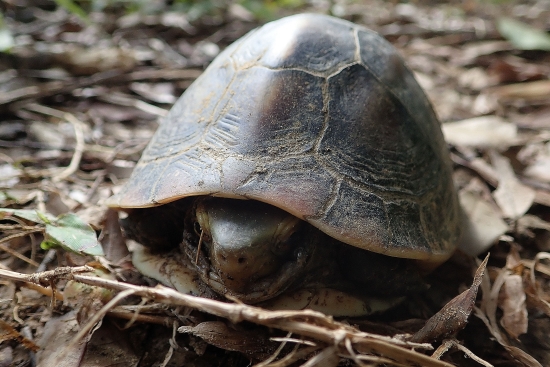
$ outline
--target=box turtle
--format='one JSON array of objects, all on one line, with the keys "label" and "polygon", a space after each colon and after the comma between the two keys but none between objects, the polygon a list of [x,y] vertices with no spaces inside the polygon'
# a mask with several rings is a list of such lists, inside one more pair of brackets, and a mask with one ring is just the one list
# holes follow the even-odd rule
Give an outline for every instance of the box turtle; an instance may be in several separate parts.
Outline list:
[{"label": "box turtle", "polygon": [[301,14],[280,19],[253,30],[224,50],[173,106],[148,145],[128,182],[109,200],[108,205],[128,213],[122,224],[128,236],[146,247],[134,252],[134,263],[140,271],[184,292],[215,298],[235,297],[245,302],[279,309],[308,307],[339,315],[363,315],[385,309],[412,293],[427,289],[422,275],[452,255],[460,234],[459,207],[451,176],[451,164],[439,124],[428,99],[395,49],[377,33],[344,20],[317,14]]}]

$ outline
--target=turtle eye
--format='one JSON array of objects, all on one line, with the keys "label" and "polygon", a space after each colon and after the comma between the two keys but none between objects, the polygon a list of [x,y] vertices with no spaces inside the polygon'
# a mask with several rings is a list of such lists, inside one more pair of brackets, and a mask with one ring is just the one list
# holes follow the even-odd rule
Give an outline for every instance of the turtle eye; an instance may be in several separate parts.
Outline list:
[{"label": "turtle eye", "polygon": [[207,210],[202,202],[197,205],[195,212],[195,220],[193,224],[193,229],[198,238],[202,238],[202,240],[208,242],[210,239],[210,228],[209,215]]},{"label": "turtle eye", "polygon": [[201,226],[199,222],[194,222],[193,226],[195,234],[200,237],[202,232],[203,231]]},{"label": "turtle eye", "polygon": [[301,231],[297,230],[287,236],[286,240],[276,242],[273,248],[273,252],[277,255],[282,256],[280,255],[285,255],[291,252],[294,248],[299,246],[300,237]]},{"label": "turtle eye", "polygon": [[302,226],[302,221],[294,216],[287,216],[278,226],[274,234],[274,241],[273,252],[278,255],[284,255],[288,253],[293,248],[297,246],[299,242],[300,233],[301,233],[300,229]]}]

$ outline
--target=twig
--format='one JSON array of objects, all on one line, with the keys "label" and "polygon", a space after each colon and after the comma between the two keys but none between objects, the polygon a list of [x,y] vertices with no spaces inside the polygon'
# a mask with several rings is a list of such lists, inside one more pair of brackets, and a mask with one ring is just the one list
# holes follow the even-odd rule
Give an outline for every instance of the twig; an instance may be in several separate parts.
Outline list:
[{"label": "twig", "polygon": [[[272,355],[263,361],[255,365],[255,367],[265,367],[271,364],[278,356],[285,346],[291,339],[290,336],[291,338],[292,333],[288,332],[285,338],[270,338],[270,340],[275,341],[280,341],[281,343]],[[295,344],[295,350],[299,345],[300,344]]]},{"label": "twig", "polygon": [[447,339],[442,342],[442,343],[436,350],[432,355],[433,358],[439,359],[451,348],[453,344],[451,340],[449,339]]},{"label": "twig", "polygon": [[92,267],[86,266],[79,266],[77,267],[60,267],[54,270],[37,273],[29,274],[24,274],[8,270],[0,269],[0,278],[4,278],[9,279],[13,281],[18,281],[31,283],[36,284],[42,286],[49,286],[52,281],[58,279],[64,278],[71,279],[71,275],[75,273],[90,272],[94,270]]},{"label": "twig", "polygon": [[453,343],[458,349],[462,351],[469,357],[473,360],[486,367],[494,367],[493,365],[486,361],[482,359],[469,350],[469,349],[457,342]]},{"label": "twig", "polygon": [[138,70],[128,74],[121,74],[121,70],[111,70],[104,72],[100,72],[88,77],[84,77],[66,82],[61,82],[57,81],[45,83],[38,86],[25,87],[10,91],[7,93],[0,92],[0,105],[12,103],[18,101],[20,105],[24,105],[33,99],[61,94],[70,93],[76,89],[91,86],[120,83],[125,84],[132,81],[156,79],[175,80],[195,80],[202,72],[202,70],[196,69],[172,69],[154,70]]},{"label": "twig", "polygon": [[407,346],[422,349],[431,349],[431,344],[413,343],[392,338],[358,331],[350,326],[336,322],[330,317],[318,312],[310,310],[294,311],[270,311],[256,307],[243,304],[233,304],[184,294],[163,286],[158,286],[154,288],[133,285],[112,280],[76,274],[72,274],[70,278],[83,283],[118,290],[132,290],[134,294],[152,299],[158,302],[189,307],[222,317],[226,318],[235,323],[246,321],[291,332],[325,342],[330,345],[339,344],[350,338],[352,344],[366,350],[392,357],[398,361],[407,362],[413,362],[427,367],[432,366],[451,366],[446,363],[407,349]]},{"label": "twig", "polygon": [[443,341],[439,348],[435,351],[432,357],[439,359],[446,352],[452,347],[455,347],[465,353],[469,357],[480,364],[485,367],[494,367],[493,365],[477,356],[471,351],[467,348],[459,343],[456,339],[448,339]]},{"label": "twig", "polygon": [[36,270],[37,272],[41,272],[45,271],[48,264],[52,261],[53,261],[57,253],[57,252],[54,248],[48,250],[48,251],[41,262]]},{"label": "twig", "polygon": [[175,340],[177,333],[177,325],[175,321],[174,321],[172,325],[172,331],[173,329],[172,337],[169,342],[169,349],[163,361],[160,366],[161,367],[166,367],[173,355],[173,353],[177,346]]},{"label": "twig", "polygon": [[[133,294],[149,298],[162,303],[189,307],[218,316],[223,317],[235,323],[247,321],[266,326],[283,330],[324,342],[329,345],[345,348],[347,338],[352,346],[364,353],[368,352],[389,357],[399,363],[414,363],[427,367],[452,367],[448,363],[436,360],[423,354],[413,351],[407,348],[426,349],[432,349],[431,345],[424,343],[414,343],[393,338],[359,331],[351,326],[334,321],[331,317],[312,310],[290,311],[270,311],[257,307],[244,304],[233,304],[180,293],[173,289],[162,286],[158,286],[154,288],[134,285],[97,277],[75,274],[76,271],[89,271],[91,267],[77,267],[73,268],[61,268],[55,271],[29,275],[20,274],[4,271],[0,272],[0,277],[7,277],[14,280],[32,282],[39,284],[49,284],[53,279],[64,278],[95,286],[123,291],[105,307],[94,319],[99,320],[110,308],[124,297]],[[78,334],[80,338],[91,330],[89,325],[86,330]]]},{"label": "twig", "polygon": [[69,113],[65,113],[64,116],[65,119],[72,124],[75,133],[76,145],[74,153],[69,166],[60,173],[52,178],[52,182],[58,182],[68,177],[72,174],[77,171],[81,161],[85,145],[83,133],[82,124],[75,116]]},{"label": "twig", "polygon": [[77,119],[73,114],[61,111],[34,103],[29,103],[24,106],[25,109],[68,121],[73,127],[75,136],[76,144],[73,156],[69,165],[59,173],[52,177],[52,182],[58,182],[68,177],[75,172],[76,172],[80,164],[85,146],[84,135],[82,126],[82,122]]},{"label": "twig", "polygon": [[146,315],[135,312],[131,312],[120,308],[121,307],[116,307],[108,312],[108,316],[114,317],[125,320],[128,320],[133,323],[137,321],[145,323],[162,325],[167,326],[171,325],[175,319],[172,317],[158,316],[150,315]]},{"label": "twig", "polygon": [[286,343],[288,342],[297,344],[301,344],[311,346],[317,346],[317,344],[311,341],[303,339],[299,339],[287,337],[271,337],[270,340],[272,341]]},{"label": "twig", "polygon": [[3,243],[15,238],[22,237],[29,235],[33,233],[41,232],[45,231],[42,229],[36,229],[32,230],[13,234],[4,238],[0,239],[0,250],[7,252],[16,257],[36,267],[40,266],[37,262],[23,255],[4,245]]}]

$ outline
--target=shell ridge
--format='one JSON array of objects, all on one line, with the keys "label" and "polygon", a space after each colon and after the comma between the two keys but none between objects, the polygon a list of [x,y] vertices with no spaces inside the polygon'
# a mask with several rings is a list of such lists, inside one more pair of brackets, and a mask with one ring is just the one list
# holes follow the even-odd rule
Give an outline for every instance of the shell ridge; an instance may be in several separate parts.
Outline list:
[{"label": "shell ridge", "polygon": [[157,186],[158,186],[160,182],[163,178],[164,174],[170,165],[172,159],[168,160],[167,158],[167,162],[163,168],[160,175],[156,178],[154,185],[152,185],[151,190],[151,192],[149,196],[149,201],[155,203],[155,204],[159,202],[156,199]]},{"label": "shell ridge", "polygon": [[317,220],[325,217],[328,213],[338,201],[338,193],[343,179],[338,179],[333,187],[329,196],[330,200],[326,201],[317,214],[305,217],[303,218],[307,221],[312,220]]},{"label": "shell ridge", "polygon": [[[207,125],[203,130],[199,138],[199,142],[194,145],[199,145],[200,143],[205,142],[205,137],[211,132],[209,131],[213,128],[212,124],[213,125],[219,121],[221,116],[225,116],[230,113],[228,110],[228,105],[231,98],[223,98],[226,96],[235,80],[238,73],[238,71],[236,68],[231,79],[226,86],[224,91],[212,109],[213,113],[212,118],[206,125]],[[215,110],[216,111],[225,99],[225,104],[223,108],[216,114]],[[238,115],[231,114],[234,116],[238,117]]]},{"label": "shell ridge", "polygon": [[[367,64],[362,61],[360,63],[365,69],[371,73],[373,77],[377,80],[381,87],[385,89],[390,95],[394,97],[407,112],[408,114],[422,133],[423,133],[426,141],[433,142],[430,136],[425,135],[426,131],[423,125],[427,123],[423,121],[418,121],[416,115],[412,113],[409,107],[402,100],[398,93],[395,92],[394,87],[389,86],[387,82],[386,84],[375,71]],[[424,92],[421,89],[420,92],[424,94],[426,101],[422,101],[425,107],[425,110],[430,110],[428,117],[432,120],[438,121],[436,117],[430,102]],[[394,56],[399,58],[399,61],[404,65],[406,65],[405,62],[397,52],[395,52]],[[377,35],[380,37],[376,32],[365,32]],[[413,76],[412,79],[413,83],[417,83]],[[438,126],[440,125],[438,122]]]},{"label": "shell ridge", "polygon": [[356,63],[361,63],[361,46],[358,34],[359,30],[358,27],[354,27],[353,29],[353,33],[355,45],[355,56],[354,58]]}]

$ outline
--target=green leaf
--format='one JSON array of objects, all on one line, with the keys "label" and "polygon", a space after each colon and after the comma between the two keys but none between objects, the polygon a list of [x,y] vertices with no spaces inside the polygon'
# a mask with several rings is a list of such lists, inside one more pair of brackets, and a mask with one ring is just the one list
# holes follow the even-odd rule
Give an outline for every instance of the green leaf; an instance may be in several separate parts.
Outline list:
[{"label": "green leaf", "polygon": [[92,24],[91,23],[85,11],[72,0],[55,0],[58,5],[64,8],[74,15],[76,15],[88,24]]},{"label": "green leaf", "polygon": [[0,28],[0,52],[4,52],[9,51],[14,44],[14,41],[13,37],[11,33],[8,29],[4,28]]},{"label": "green leaf", "polygon": [[18,209],[3,209],[3,207],[0,211],[0,219],[2,219],[13,215],[14,216],[30,221],[41,224],[45,224],[52,221],[55,221],[55,217],[52,214],[40,212],[36,210]]},{"label": "green leaf", "polygon": [[101,245],[98,241],[95,232],[91,226],[74,214],[70,213],[61,215],[57,218],[50,214],[34,210],[16,209],[0,209],[0,219],[13,216],[37,223],[45,226],[45,239],[40,246],[44,249],[60,246],[66,250],[80,254],[86,254],[96,256],[104,256]]},{"label": "green leaf", "polygon": [[14,44],[14,40],[12,34],[8,28],[6,26],[3,20],[3,15],[0,11],[0,52],[4,52],[9,51]]},{"label": "green leaf", "polygon": [[529,25],[513,19],[507,18],[501,18],[498,22],[498,30],[502,36],[511,42],[517,49],[526,50],[541,50],[550,51],[550,34],[532,27]]},{"label": "green leaf", "polygon": [[48,242],[53,242],[70,251],[97,256],[103,256],[104,254],[101,245],[98,241],[95,232],[91,226],[82,221],[77,215],[70,213],[60,215],[54,222],[46,225],[46,234]]}]

